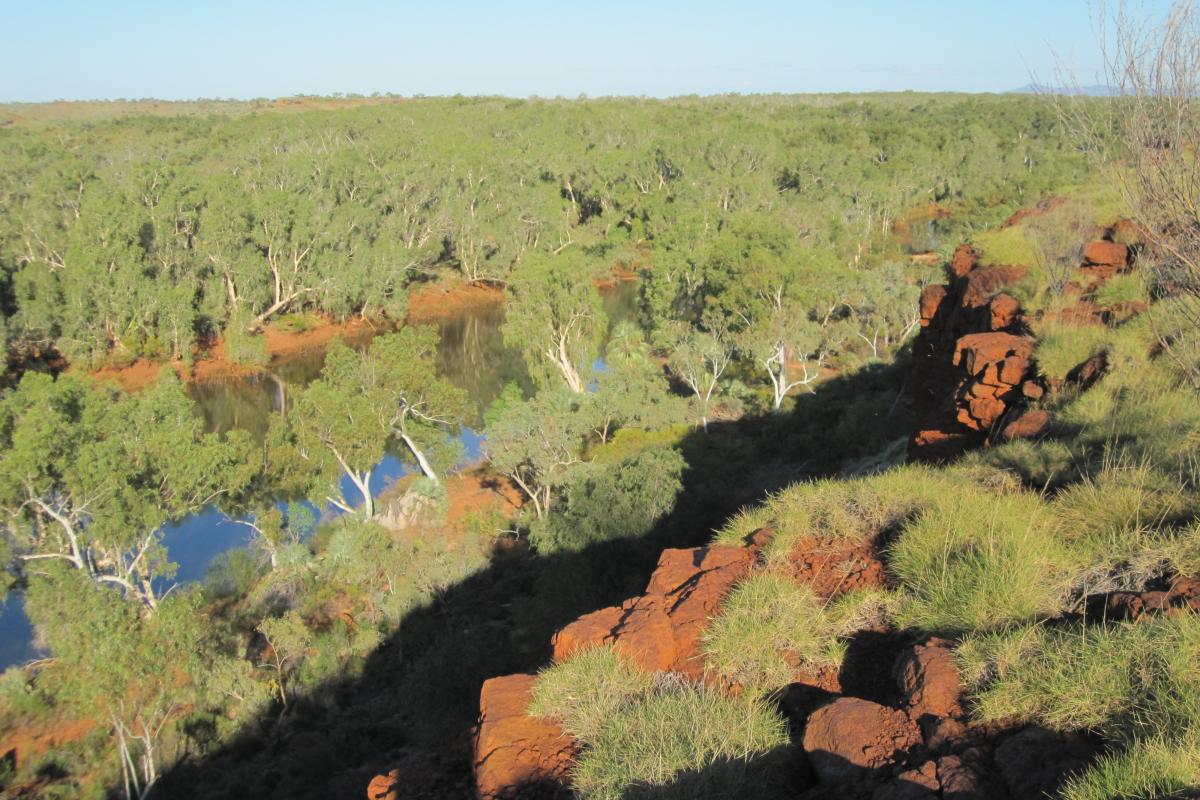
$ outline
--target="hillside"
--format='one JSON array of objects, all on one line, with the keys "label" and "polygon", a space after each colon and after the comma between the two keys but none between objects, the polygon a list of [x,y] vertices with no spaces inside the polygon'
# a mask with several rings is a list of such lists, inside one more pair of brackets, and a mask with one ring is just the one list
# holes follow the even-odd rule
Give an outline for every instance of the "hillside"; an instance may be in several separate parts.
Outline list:
[{"label": "hillside", "polygon": [[[1060,307],[1029,313],[1005,290],[1023,279],[1028,269],[992,265],[987,251],[961,247],[947,267],[950,284],[925,289],[913,384],[919,420],[906,466],[877,466],[868,475],[800,483],[739,514],[707,546],[664,551],[644,593],[577,619],[553,636],[554,665],[534,675],[493,678],[483,686],[475,772],[482,798],[551,796],[560,785],[585,798],[795,797],[966,798],[1189,796],[1196,786],[1196,611],[1200,609],[1195,459],[1200,413],[1188,375],[1163,351],[1160,336],[1187,335],[1186,320],[1168,299],[1148,306],[1127,288],[1138,243],[1112,245],[1120,224],[1086,247]],[[371,798],[405,797],[404,764],[372,783]]]}]

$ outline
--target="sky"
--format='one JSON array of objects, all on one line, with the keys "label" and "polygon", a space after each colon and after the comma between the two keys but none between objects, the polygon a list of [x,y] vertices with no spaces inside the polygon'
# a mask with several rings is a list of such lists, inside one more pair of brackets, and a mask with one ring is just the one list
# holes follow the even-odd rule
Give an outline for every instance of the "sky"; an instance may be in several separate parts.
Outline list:
[{"label": "sky", "polygon": [[[360,93],[575,96],[926,90],[1007,91],[1032,82],[1053,83],[1056,56],[1077,71],[1080,84],[1102,83],[1094,5],[1085,0],[820,0],[748,0],[665,2],[511,0],[483,2],[262,1],[0,0],[0,102],[134,98],[184,99],[277,97],[304,94]],[[1170,0],[1128,0],[1138,14],[1161,15]]]}]

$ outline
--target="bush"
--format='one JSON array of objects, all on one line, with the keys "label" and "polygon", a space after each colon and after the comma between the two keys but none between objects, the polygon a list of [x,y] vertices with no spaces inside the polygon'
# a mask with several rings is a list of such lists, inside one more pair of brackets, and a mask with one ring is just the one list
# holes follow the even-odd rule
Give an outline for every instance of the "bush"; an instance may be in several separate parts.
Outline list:
[{"label": "bush", "polygon": [[1066,551],[1055,539],[1046,511],[1037,496],[1017,493],[997,497],[959,491],[922,513],[906,527],[889,552],[889,567],[900,582],[905,597],[897,615],[901,623],[925,630],[951,632],[999,628],[1054,614],[1060,610],[1065,593],[1070,562]]},{"label": "bush", "polygon": [[1040,326],[1038,343],[1035,353],[1035,359],[1041,375],[1053,380],[1063,380],[1072,369],[1096,355],[1106,352],[1114,335],[1108,327],[1097,325],[1076,325],[1058,322],[1046,322]]},{"label": "bush", "polygon": [[645,536],[663,515],[671,510],[682,487],[682,474],[686,464],[680,453],[672,448],[651,448],[615,464],[588,464],[579,468],[566,488],[566,509],[552,515],[533,528],[529,539],[541,553],[582,550],[590,545],[617,539],[632,539]]},{"label": "bush", "polygon": [[667,678],[652,691],[620,708],[586,745],[573,776],[573,789],[583,800],[629,800],[640,796],[689,800],[693,798],[766,797],[783,795],[783,781],[762,763],[753,763],[789,742],[784,722],[765,702],[751,698],[733,698],[712,689]]},{"label": "bush", "polygon": [[1105,307],[1120,303],[1145,302],[1148,297],[1147,287],[1141,275],[1135,274],[1123,274],[1111,277],[1096,289],[1093,299],[1096,305]]}]

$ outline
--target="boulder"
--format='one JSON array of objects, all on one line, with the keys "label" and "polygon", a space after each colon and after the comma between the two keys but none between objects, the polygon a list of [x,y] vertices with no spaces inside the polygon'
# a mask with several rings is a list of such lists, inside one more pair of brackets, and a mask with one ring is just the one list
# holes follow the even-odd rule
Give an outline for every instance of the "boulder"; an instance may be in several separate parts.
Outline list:
[{"label": "boulder", "polygon": [[928,327],[933,321],[947,295],[948,290],[946,286],[938,284],[932,284],[925,287],[921,292],[919,302],[920,323],[922,327]]},{"label": "boulder", "polygon": [[962,714],[961,699],[963,687],[953,653],[944,642],[933,640],[928,643],[916,645],[901,654],[894,665],[894,675],[902,696],[911,716],[916,719],[926,716],[942,717]]},{"label": "boulder", "polygon": [[1018,300],[1007,293],[997,294],[989,303],[990,325],[991,331],[1002,331],[1011,327],[1019,317],[1021,308]]},{"label": "boulder", "polygon": [[859,698],[843,697],[815,711],[810,717],[804,733],[803,745],[813,767],[822,782],[831,783],[859,780],[885,772],[904,758],[908,752],[923,743],[917,726],[904,712]]},{"label": "boulder", "polygon": [[1028,728],[1004,740],[996,749],[994,759],[998,772],[1011,795],[1016,798],[1053,796],[1068,776],[1085,768],[1097,754],[1097,748],[1080,735],[1060,734],[1040,728]]},{"label": "boulder", "polygon": [[703,677],[703,661],[699,654],[700,636],[722,601],[736,583],[748,574],[757,559],[758,547],[715,546],[664,550],[644,594],[621,605],[585,615],[556,633],[553,640],[554,658],[559,662],[582,648],[609,643],[646,670],[680,672],[695,678]]},{"label": "boulder", "polygon": [[1002,430],[1000,437],[1002,441],[1011,441],[1017,439],[1035,439],[1040,437],[1049,429],[1051,417],[1048,411],[1040,409],[1027,409],[1006,424]]},{"label": "boulder", "polygon": [[552,638],[553,657],[556,662],[564,661],[576,652],[611,641],[615,630],[620,624],[624,611],[619,607],[609,607],[584,615],[558,631]]},{"label": "boulder", "polygon": [[973,376],[980,374],[988,365],[1010,358],[1020,361],[1028,361],[1033,352],[1033,343],[1028,339],[1007,333],[999,332],[985,332],[965,335],[957,341],[952,363],[963,368],[967,373]]},{"label": "boulder", "polygon": [[[985,308],[997,292],[1020,281],[1028,271],[1024,267],[1005,265],[988,265],[973,268],[965,277],[961,291],[960,306],[965,309]],[[983,322],[990,321],[990,314]]]},{"label": "boulder", "polygon": [[871,800],[934,800],[941,786],[937,776],[936,763],[931,760],[913,769],[904,771],[877,789],[872,795]]},{"label": "boulder", "polygon": [[1125,244],[1103,240],[1098,240],[1087,243],[1084,248],[1083,255],[1084,265],[1090,267],[1112,267],[1119,271],[1127,268],[1129,261],[1129,247]]},{"label": "boulder", "polygon": [[535,677],[526,673],[488,679],[483,685],[480,698],[480,717],[475,745],[474,766],[478,797],[482,800],[498,800],[534,794],[549,797],[559,794],[566,798],[567,775],[576,754],[574,742],[556,724],[526,714]]},{"label": "boulder", "polygon": [[715,615],[721,602],[737,582],[747,575],[755,562],[756,554],[751,548],[731,546],[710,546],[697,548],[664,550],[644,595],[624,605],[621,621],[610,636],[616,648],[647,670],[679,672],[697,679],[703,676],[703,660],[699,653],[700,638],[711,617]]},{"label": "boulder", "polygon": [[951,271],[955,277],[962,277],[969,273],[976,265],[980,255],[978,251],[968,244],[960,244],[954,251],[950,264]]},{"label": "boulder", "polygon": [[945,756],[937,760],[937,769],[943,800],[991,800],[1006,796],[1003,790],[987,777],[984,771],[978,766],[969,753],[962,756],[954,755]]},{"label": "boulder", "polygon": [[820,597],[829,598],[860,589],[885,586],[887,582],[886,570],[876,549],[870,544],[819,538],[805,538],[794,546],[788,556],[788,572],[798,580],[808,584]]}]

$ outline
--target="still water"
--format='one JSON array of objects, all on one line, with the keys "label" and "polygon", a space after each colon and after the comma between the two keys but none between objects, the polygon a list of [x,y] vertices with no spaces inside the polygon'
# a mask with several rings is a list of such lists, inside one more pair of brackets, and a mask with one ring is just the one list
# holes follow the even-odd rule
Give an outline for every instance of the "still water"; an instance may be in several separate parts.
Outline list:
[{"label": "still water", "polygon": [[[472,403],[465,426],[459,438],[469,461],[480,456],[483,414],[509,382],[519,382],[528,392],[533,388],[520,352],[505,345],[500,329],[505,317],[502,305],[474,310],[439,324],[441,338],[438,355],[439,373],[466,391]],[[208,430],[218,432],[241,428],[260,438],[265,434],[272,416],[287,408],[290,394],[318,377],[324,360],[324,350],[312,350],[271,365],[270,371],[254,376],[210,381],[188,387]],[[174,580],[183,584],[203,578],[214,558],[225,552],[248,545],[250,529],[229,519],[214,507],[209,507],[164,529],[163,540],[171,560],[179,566]],[[34,631],[25,615],[20,594],[10,594],[0,612],[0,670],[43,655],[36,645]],[[636,316],[636,282],[622,282],[601,294],[611,326]],[[411,467],[394,453],[388,453],[372,472],[371,487],[374,494],[407,473]],[[360,499],[347,480],[342,481],[346,496],[355,501]],[[351,344],[364,347],[370,340],[366,335]],[[597,361],[596,368],[603,370],[603,361]]]}]

